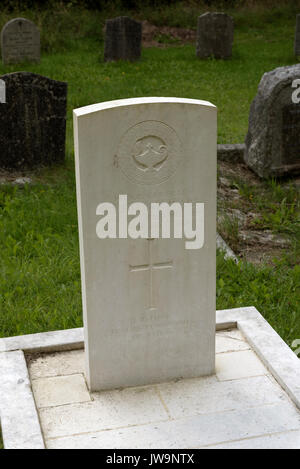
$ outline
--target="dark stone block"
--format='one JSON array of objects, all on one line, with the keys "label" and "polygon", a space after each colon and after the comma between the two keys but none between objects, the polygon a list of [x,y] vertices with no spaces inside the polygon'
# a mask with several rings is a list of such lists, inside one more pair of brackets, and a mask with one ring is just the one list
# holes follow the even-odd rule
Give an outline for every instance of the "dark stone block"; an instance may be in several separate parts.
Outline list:
[{"label": "dark stone block", "polygon": [[232,49],[234,30],[234,25],[233,18],[226,14],[217,12],[211,13],[208,12],[198,17],[197,34],[196,55],[200,58],[204,58],[213,57],[219,59],[223,59],[230,58],[232,54]]},{"label": "dark stone block", "polygon": [[104,55],[104,60],[109,61],[124,60],[135,61],[139,59],[141,55],[142,28],[142,24],[125,16],[124,16],[113,19],[106,20],[105,44]]},{"label": "dark stone block", "polygon": [[0,168],[9,169],[25,169],[62,162],[65,156],[66,107],[67,101],[67,83],[56,81],[40,75],[26,72],[17,72],[4,75],[0,77],[5,82],[6,94],[6,103],[0,103]]},{"label": "dark stone block", "polygon": [[217,147],[217,156],[218,160],[226,161],[230,163],[244,162],[243,161],[244,154],[245,148],[245,144],[218,144]]}]

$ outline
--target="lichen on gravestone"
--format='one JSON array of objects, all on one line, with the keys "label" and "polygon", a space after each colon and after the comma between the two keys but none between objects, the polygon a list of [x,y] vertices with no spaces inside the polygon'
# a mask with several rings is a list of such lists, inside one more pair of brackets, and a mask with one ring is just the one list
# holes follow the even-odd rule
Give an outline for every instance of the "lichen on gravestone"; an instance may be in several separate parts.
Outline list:
[{"label": "lichen on gravestone", "polygon": [[245,142],[244,162],[258,175],[263,178],[297,174],[300,172],[300,104],[293,99],[293,94],[296,90],[293,84],[295,80],[300,80],[300,64],[289,66],[279,67],[263,75],[258,87],[258,91],[250,107],[248,131]]},{"label": "lichen on gravestone", "polygon": [[11,170],[29,169],[38,166],[47,166],[54,163],[61,163],[65,157],[66,108],[67,100],[67,83],[58,81],[39,75],[27,72],[17,72],[1,76],[0,78],[5,83],[6,95],[6,103],[0,103],[0,168]]}]

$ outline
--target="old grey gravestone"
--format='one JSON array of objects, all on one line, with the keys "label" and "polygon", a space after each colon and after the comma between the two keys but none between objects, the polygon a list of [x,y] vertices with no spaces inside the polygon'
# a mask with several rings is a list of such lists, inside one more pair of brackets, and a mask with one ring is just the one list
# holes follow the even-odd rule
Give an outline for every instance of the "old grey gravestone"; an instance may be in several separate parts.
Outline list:
[{"label": "old grey gravestone", "polygon": [[134,98],[91,105],[74,111],[74,127],[77,193],[79,227],[87,377],[90,389],[97,390],[148,384],[176,378],[192,377],[213,374],[215,367],[215,335],[216,179],[216,107],[204,101],[175,98]]},{"label": "old grey gravestone", "polygon": [[26,72],[17,72],[4,75],[0,77],[5,84],[6,94],[6,102],[0,104],[0,168],[9,169],[23,169],[32,168],[36,166],[62,162],[65,156],[66,103],[67,99],[67,83],[56,81],[46,77]]},{"label": "old grey gravestone", "polygon": [[232,48],[234,32],[234,25],[233,18],[224,13],[214,12],[212,13],[208,12],[198,17],[197,30],[196,55],[200,58],[204,58],[213,57],[217,59],[224,59],[232,57]]},{"label": "old grey gravestone", "polygon": [[15,18],[6,23],[2,29],[1,36],[2,60],[4,64],[10,64],[19,63],[24,61],[39,62],[40,60],[40,34],[38,29],[33,22],[23,18]]},{"label": "old grey gravestone", "polygon": [[246,147],[244,155],[245,162],[261,177],[274,177],[298,173],[300,169],[300,102],[298,89],[300,84],[300,64],[290,66],[280,67],[264,74],[260,82],[257,94],[251,105],[249,117],[249,125],[245,143]]},{"label": "old grey gravestone", "polygon": [[104,61],[109,61],[124,60],[135,61],[139,59],[141,55],[142,28],[142,24],[126,16],[123,16],[112,19],[106,20],[105,33]]},{"label": "old grey gravestone", "polygon": [[294,50],[295,56],[300,56],[300,14],[299,14],[297,15],[296,16],[296,24],[295,31],[294,46]]}]

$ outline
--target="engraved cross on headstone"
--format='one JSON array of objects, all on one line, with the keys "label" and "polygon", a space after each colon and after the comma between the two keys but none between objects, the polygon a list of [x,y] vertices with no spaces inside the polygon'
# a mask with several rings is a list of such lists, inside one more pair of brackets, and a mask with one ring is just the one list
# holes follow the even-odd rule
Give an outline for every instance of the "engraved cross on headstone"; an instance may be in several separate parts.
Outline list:
[{"label": "engraved cross on headstone", "polygon": [[129,266],[130,272],[134,272],[149,271],[150,276],[149,289],[149,305],[148,310],[156,310],[156,306],[154,305],[153,292],[153,270],[160,270],[164,269],[173,268],[173,262],[171,261],[162,262],[158,263],[154,263],[153,260],[152,243],[153,245],[154,238],[147,238],[148,243],[149,263],[147,264],[137,265],[133,266],[131,265]]}]

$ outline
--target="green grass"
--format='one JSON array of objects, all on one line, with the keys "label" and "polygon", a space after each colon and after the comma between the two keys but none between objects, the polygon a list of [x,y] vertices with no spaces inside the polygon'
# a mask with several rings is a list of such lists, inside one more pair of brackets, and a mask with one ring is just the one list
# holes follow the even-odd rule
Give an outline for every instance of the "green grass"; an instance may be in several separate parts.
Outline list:
[{"label": "green grass", "polygon": [[249,263],[241,262],[238,264],[231,260],[224,261],[223,256],[219,253],[217,257],[217,309],[223,309],[235,307],[250,306],[255,306],[264,316],[284,340],[290,345],[294,339],[300,337],[299,311],[300,287],[300,264],[293,267],[288,267],[284,260],[278,260],[275,267],[265,266],[257,267]]},{"label": "green grass", "polygon": [[[235,38],[232,61],[196,60],[194,45],[176,46],[163,49],[144,49],[139,63],[104,63],[100,13],[64,9],[52,13],[42,12],[18,13],[36,20],[43,29],[44,46],[40,65],[0,66],[0,74],[26,69],[30,71],[68,82],[67,160],[64,166],[38,172],[36,178],[37,184],[23,188],[0,187],[0,251],[0,337],[82,326],[80,279],[73,154],[72,109],[97,102],[136,96],[178,96],[208,100],[217,105],[219,110],[218,143],[243,142],[247,130],[249,107],[263,73],[279,66],[296,63],[293,53],[294,13],[286,9],[265,11],[250,15],[237,10]],[[226,308],[254,305],[261,311],[288,344],[300,337],[299,302],[299,266],[292,266],[287,259],[278,260],[275,268],[264,266],[255,267],[244,263],[237,265],[218,256],[217,308]],[[297,210],[292,201],[278,213],[269,200],[265,210],[264,226],[290,227]],[[187,25],[187,17],[183,15],[181,21],[176,13],[166,21],[170,24]],[[0,15],[0,27],[9,18],[6,12]],[[264,204],[257,194],[256,203]]]},{"label": "green grass", "polygon": [[[251,212],[256,215],[252,217],[250,229],[259,230],[268,230],[275,234],[280,235],[282,239],[286,238],[290,245],[289,249],[281,255],[285,257],[287,265],[293,266],[300,263],[300,204],[299,189],[293,183],[293,181],[280,183],[274,179],[263,181],[256,185],[251,184],[236,176],[231,176],[231,186],[239,190],[240,198],[236,199],[218,199],[218,205],[219,209],[239,209],[245,213]],[[224,219],[219,227],[222,234],[233,250],[239,251],[239,232],[238,219],[224,215]]]},{"label": "green grass", "polygon": [[[280,16],[276,9],[269,12],[272,23],[266,22],[266,12],[261,12],[255,16],[237,12],[233,57],[230,61],[196,60],[194,44],[164,49],[151,48],[143,51],[142,61],[137,64],[122,63],[108,64],[103,63],[103,41],[102,28],[104,20],[103,13],[65,9],[54,12],[19,12],[18,14],[35,19],[42,31],[43,57],[40,65],[28,65],[21,67],[8,67],[0,66],[0,73],[7,73],[21,68],[58,79],[69,81],[69,123],[72,108],[106,100],[138,96],[164,95],[206,99],[217,105],[219,112],[219,128],[218,139],[219,143],[233,143],[243,141],[247,130],[249,106],[256,92],[259,81],[263,73],[278,66],[292,64],[297,62],[293,54],[293,42],[295,18],[291,11],[288,17],[285,9],[281,10]],[[1,13],[0,18],[0,28],[13,14]],[[176,6],[169,14],[175,9],[177,21],[169,19],[169,23],[177,24],[180,17]],[[192,26],[196,26],[195,15]],[[155,20],[155,10],[152,14]]]},{"label": "green grass", "polygon": [[71,174],[68,181],[53,185],[37,185],[32,188],[26,187],[22,190],[12,187],[7,187],[1,191],[0,208],[0,217],[2,228],[0,236],[0,244],[3,255],[1,259],[0,302],[1,306],[0,326],[1,334],[7,336],[31,333],[37,330],[44,331],[60,328],[79,327],[81,323],[80,286],[79,269],[77,225],[73,179]]},{"label": "green grass", "polygon": [[[283,40],[279,34],[275,42],[265,42],[264,38],[256,38],[242,33],[237,35],[233,59],[229,61],[205,60],[197,60],[195,56],[195,47],[191,45],[161,49],[150,48],[143,51],[142,60],[136,64],[126,63],[107,64],[103,62],[103,45],[90,38],[74,40],[73,47],[69,50],[52,55],[44,54],[40,65],[27,65],[26,70],[69,82],[69,106],[68,121],[71,125],[71,109],[96,102],[122,98],[144,96],[172,96],[205,99],[218,106],[218,143],[235,143],[243,141],[247,132],[249,107],[257,89],[258,84],[263,73],[276,67],[296,63],[295,59],[292,55],[292,40],[288,39]],[[16,71],[16,67],[0,67],[0,73]],[[68,150],[71,151],[71,130],[68,126]],[[293,33],[291,28],[289,32],[291,38]]]}]

